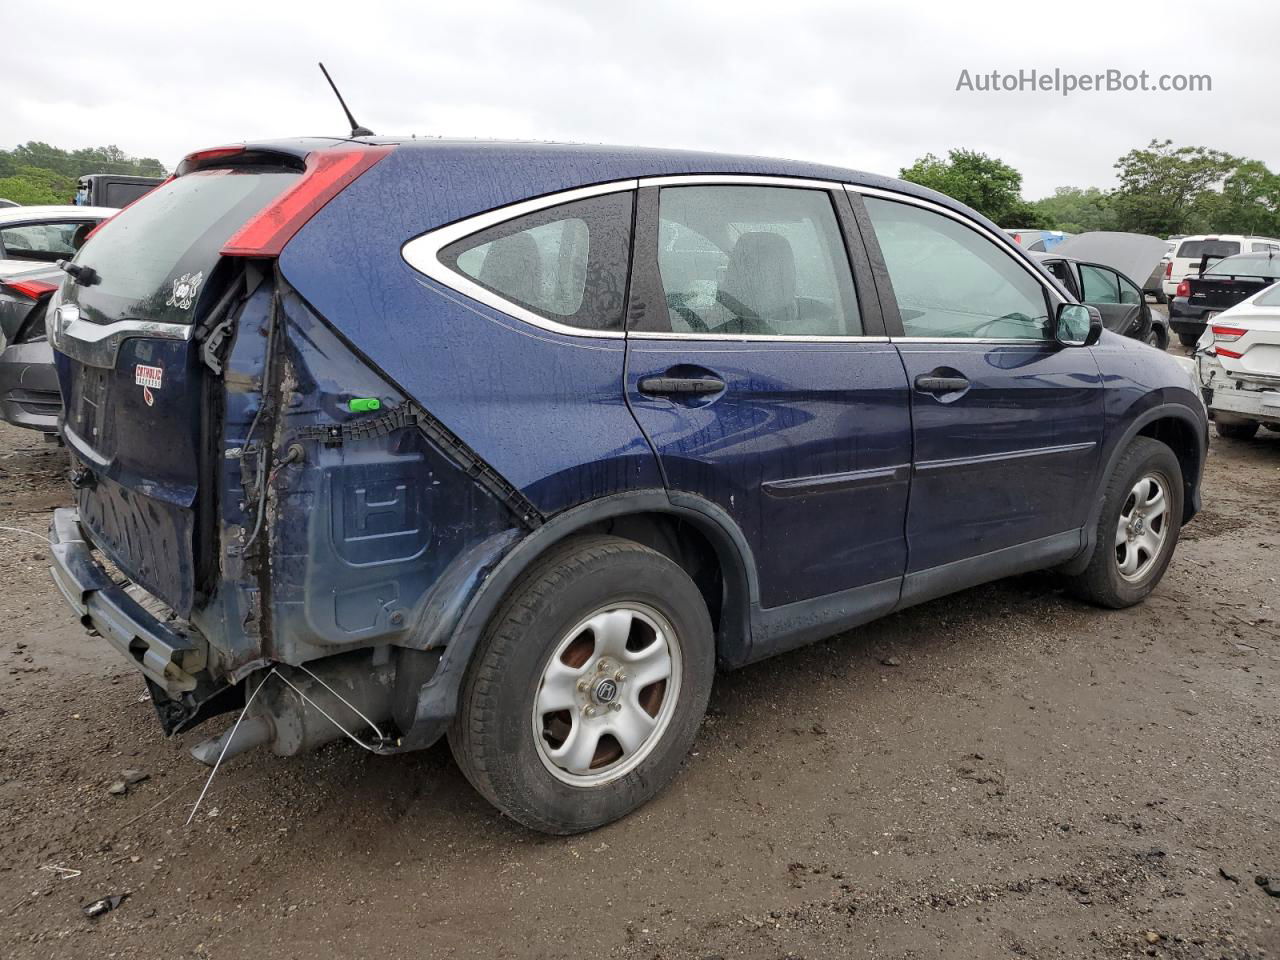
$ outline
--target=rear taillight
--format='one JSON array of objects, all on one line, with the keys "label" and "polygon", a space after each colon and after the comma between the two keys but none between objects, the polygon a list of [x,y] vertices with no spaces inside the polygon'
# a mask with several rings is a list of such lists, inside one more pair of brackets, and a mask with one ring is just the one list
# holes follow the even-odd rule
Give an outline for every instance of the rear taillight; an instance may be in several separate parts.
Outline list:
[{"label": "rear taillight", "polygon": [[1190,297],[1191,293],[1189,281],[1187,280],[1182,280],[1177,286],[1175,292],[1175,296],[1180,297]]},{"label": "rear taillight", "polygon": [[1236,359],[1242,358],[1243,353],[1222,346],[1223,343],[1229,343],[1237,341],[1249,331],[1242,328],[1231,326],[1214,324],[1210,326],[1213,337],[1215,352],[1220,356]]},{"label": "rear taillight", "polygon": [[3,284],[8,288],[34,300],[38,300],[57,289],[57,285],[43,281],[34,280],[26,281],[11,281]]},{"label": "rear taillight", "polygon": [[1170,261],[1166,264],[1165,277],[1167,279],[1172,279],[1172,261]]},{"label": "rear taillight", "polygon": [[366,146],[317,151],[308,155],[305,172],[297,182],[246,223],[222,248],[221,253],[228,256],[277,257],[286,244],[321,208],[391,151],[391,146]]},{"label": "rear taillight", "polygon": [[246,152],[246,147],[242,145],[235,145],[204,149],[186,155],[176,169],[176,175],[180,176],[238,155]]}]

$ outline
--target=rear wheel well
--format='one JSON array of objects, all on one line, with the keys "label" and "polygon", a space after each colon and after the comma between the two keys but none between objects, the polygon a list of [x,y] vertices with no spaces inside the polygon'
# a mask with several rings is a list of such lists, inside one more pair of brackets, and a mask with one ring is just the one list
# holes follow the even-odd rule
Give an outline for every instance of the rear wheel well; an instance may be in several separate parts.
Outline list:
[{"label": "rear wheel well", "polygon": [[1183,477],[1184,495],[1183,522],[1189,519],[1194,508],[1192,494],[1200,466],[1200,448],[1193,426],[1186,421],[1176,417],[1165,417],[1153,421],[1145,425],[1138,431],[1138,435],[1149,437],[1163,443],[1171,449],[1178,461]]},{"label": "rear wheel well", "polygon": [[693,524],[677,516],[653,512],[624,515],[603,519],[574,532],[606,534],[635,542],[661,553],[687,572],[704,598],[716,636],[720,637],[725,601],[725,585],[724,574],[717,551],[706,535]]}]

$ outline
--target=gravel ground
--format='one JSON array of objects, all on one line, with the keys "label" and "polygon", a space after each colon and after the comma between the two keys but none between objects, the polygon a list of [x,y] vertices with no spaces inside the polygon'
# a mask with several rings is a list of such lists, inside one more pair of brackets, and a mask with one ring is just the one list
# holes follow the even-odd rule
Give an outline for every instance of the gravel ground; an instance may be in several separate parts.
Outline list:
[{"label": "gravel ground", "polygon": [[[1188,528],[1164,582],[1146,604],[1120,613],[1092,610],[1063,596],[1049,575],[1023,576],[932,603],[790,655],[720,678],[696,749],[673,787],[629,820],[576,839],[546,839],[503,820],[468,788],[442,745],[421,754],[377,759],[341,742],[298,760],[253,753],[227,762],[192,826],[183,825],[205,775],[185,751],[231,718],[169,741],[163,738],[140,680],[102,641],[85,637],[49,581],[38,537],[0,529],[6,583],[0,613],[7,625],[0,659],[0,957],[330,957],[900,958],[1075,957],[1265,958],[1280,955],[1280,587],[1280,435],[1266,432],[1250,443],[1214,441],[1206,478],[1205,513]],[[33,435],[0,425],[0,524],[40,533],[50,507],[64,501],[63,454]],[[126,896],[112,912],[88,920],[81,907],[106,895]],[[118,796],[109,790],[127,769],[147,775]]]}]

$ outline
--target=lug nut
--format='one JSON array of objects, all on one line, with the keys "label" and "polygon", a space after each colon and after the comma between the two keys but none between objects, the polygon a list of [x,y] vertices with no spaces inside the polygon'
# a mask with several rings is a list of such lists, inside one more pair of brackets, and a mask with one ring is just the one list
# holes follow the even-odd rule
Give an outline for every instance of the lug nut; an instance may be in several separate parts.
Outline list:
[{"label": "lug nut", "polygon": [[611,703],[609,709],[613,712],[619,712],[621,709],[621,702],[615,701]]},{"label": "lug nut", "polygon": [[621,683],[625,681],[627,677],[624,671],[620,670],[615,673],[613,678],[616,682]]},{"label": "lug nut", "polygon": [[588,679],[584,678],[577,683],[577,690],[581,692],[587,692],[590,687],[590,682]]},{"label": "lug nut", "polygon": [[586,705],[583,709],[583,715],[589,718],[595,716],[597,712],[595,707],[591,705]]}]

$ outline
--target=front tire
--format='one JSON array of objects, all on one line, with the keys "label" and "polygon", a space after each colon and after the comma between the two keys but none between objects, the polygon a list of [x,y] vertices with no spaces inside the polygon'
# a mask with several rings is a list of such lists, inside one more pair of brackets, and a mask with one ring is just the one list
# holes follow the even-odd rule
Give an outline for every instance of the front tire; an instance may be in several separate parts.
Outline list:
[{"label": "front tire", "polygon": [[689,750],[706,708],[714,674],[714,640],[706,604],[687,572],[660,553],[634,542],[612,537],[591,536],[573,539],[555,548],[518,582],[489,625],[470,666],[448,739],[456,761],[474,787],[505,814],[529,828],[553,834],[570,834],[592,829],[626,816],[649,800],[671,780]]},{"label": "front tire", "polygon": [[1168,566],[1179,536],[1183,507],[1183,479],[1179,461],[1167,445],[1147,437],[1136,437],[1121,457],[1107,484],[1095,536],[1094,550],[1089,565],[1081,574],[1068,578],[1067,586],[1075,596],[1100,606],[1117,609],[1134,605],[1145,599],[1159,582]]}]

